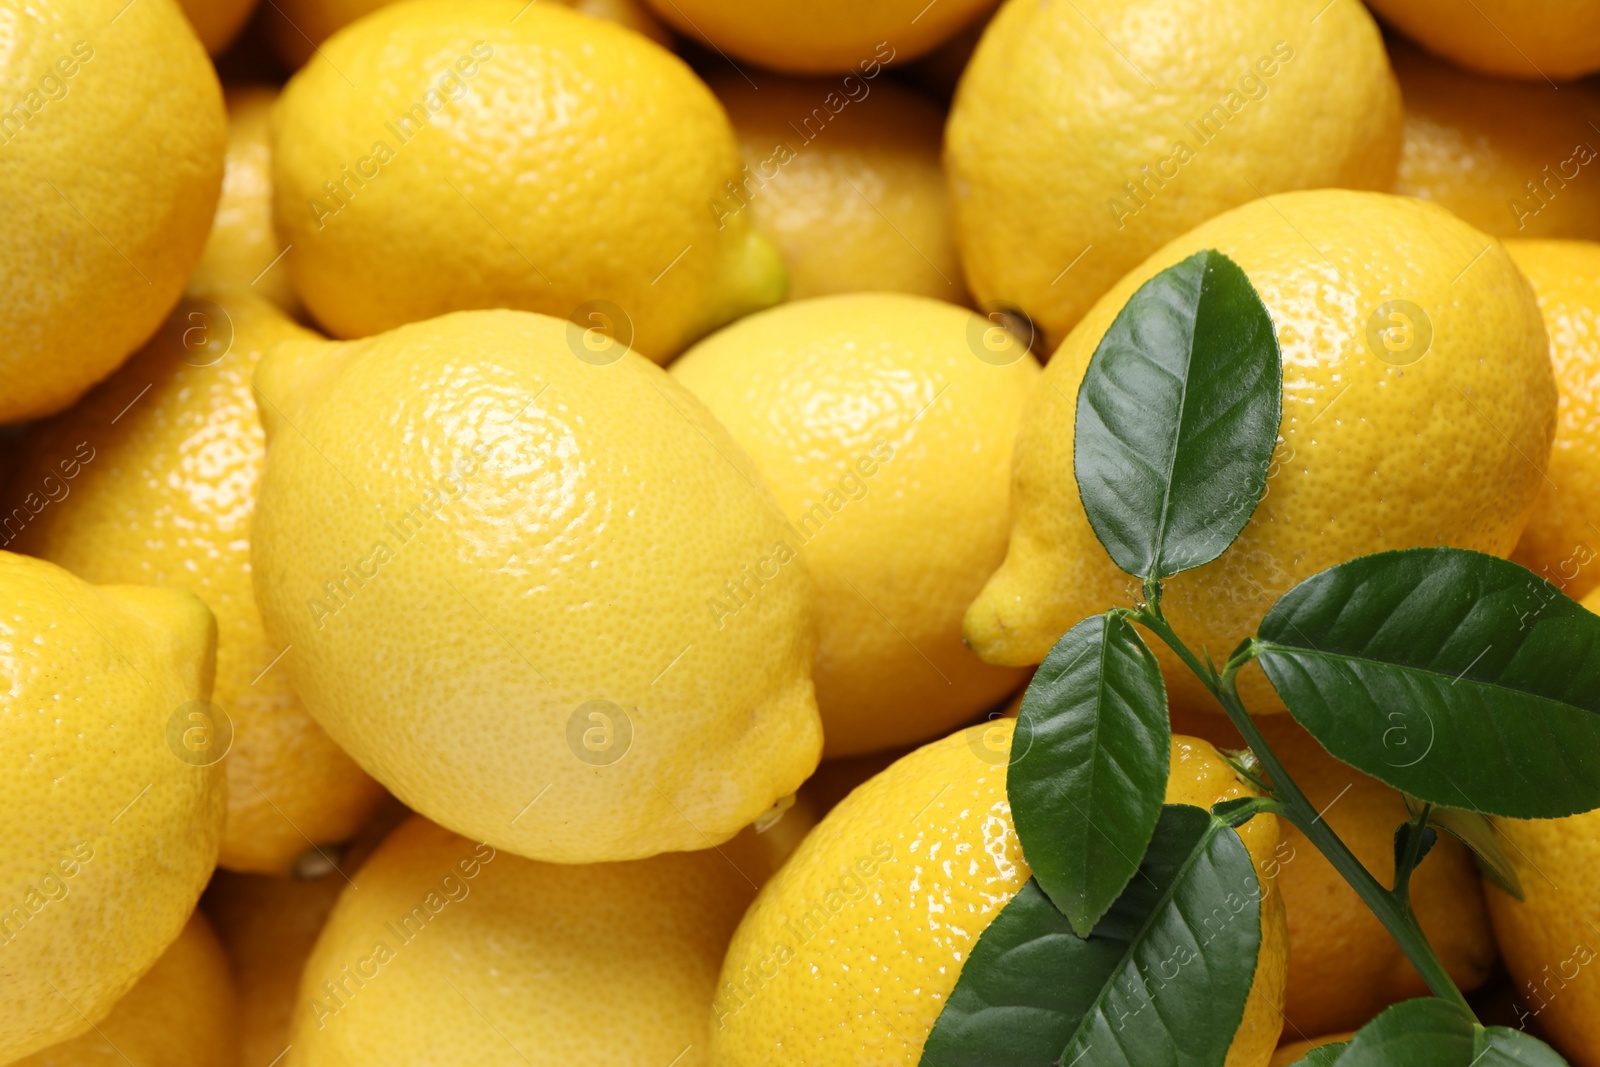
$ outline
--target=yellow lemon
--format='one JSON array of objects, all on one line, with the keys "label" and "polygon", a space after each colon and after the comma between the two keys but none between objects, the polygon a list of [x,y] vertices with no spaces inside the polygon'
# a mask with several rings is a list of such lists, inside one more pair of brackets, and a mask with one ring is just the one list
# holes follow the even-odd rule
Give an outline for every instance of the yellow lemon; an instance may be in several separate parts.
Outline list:
[{"label": "yellow lemon", "polygon": [[[342,841],[359,829],[383,793],[317,726],[295,696],[278,659],[285,647],[265,634],[251,587],[248,533],[266,447],[250,384],[263,351],[285,338],[315,338],[264,301],[241,293],[218,293],[215,299],[186,299],[153,342],[75,408],[32,430],[14,489],[59,487],[59,496],[22,530],[13,547],[56,563],[95,583],[133,583],[186,589],[202,597],[218,618],[217,668],[214,695],[234,738],[206,757],[228,760],[228,821],[218,862],[230,868],[287,874],[300,854],[313,844]],[[56,465],[84,441],[96,452],[70,481]]]},{"label": "yellow lemon", "polygon": [[[1007,561],[968,610],[964,632],[975,651],[990,663],[1037,663],[1072,624],[1135,597],[1138,585],[1111,562],[1088,523],[1073,476],[1073,435],[1077,391],[1093,351],[1130,297],[1151,276],[1202,249],[1219,249],[1243,268],[1274,321],[1283,364],[1283,410],[1277,446],[1263,498],[1236,542],[1218,560],[1165,582],[1164,609],[1189,646],[1224,659],[1280,596],[1305,577],[1357,556],[1388,549],[1444,544],[1508,556],[1531,512],[1555,425],[1556,397],[1544,328],[1533,293],[1500,244],[1435,206],[1386,194],[1314,190],[1259,200],[1213,219],[1159,251],[1106,294],[1051,359],[1023,417],[1013,469],[1013,527]],[[1212,709],[1211,698],[1165,648],[1155,642],[1174,702]],[[1258,666],[1239,675],[1247,706],[1257,713],[1283,709]]]},{"label": "yellow lemon", "polygon": [[184,13],[207,51],[214,56],[226,50],[239,34],[256,5],[256,0],[179,0]]},{"label": "yellow lemon", "polygon": [[206,917],[196,910],[178,936],[152,967],[91,1031],[19,1060],[11,1067],[106,1067],[114,1063],[131,1067],[236,1067],[236,993],[228,961]]},{"label": "yellow lemon", "polygon": [[0,230],[0,424],[38,417],[63,409],[110,372],[154,332],[177,299],[206,239],[221,181],[226,130],[220,88],[208,58],[173,0],[67,0],[44,4],[0,0],[0,22],[6,26],[0,48],[0,82],[7,86],[0,126],[0,201],[8,205],[8,222]]},{"label": "yellow lemon", "polygon": [[956,232],[969,285],[982,306],[1008,305],[1027,313],[1055,345],[1117,280],[1170,240],[1228,209],[1266,194],[1318,187],[1389,189],[1401,148],[1401,104],[1377,28],[1361,4],[1323,0],[1078,0],[1067,5],[1010,0],[988,27],[959,85],[948,125],[945,150]]},{"label": "yellow lemon", "polygon": [[269,116],[279,91],[269,86],[236,84],[225,89],[229,121],[224,179],[213,226],[188,287],[191,293],[211,291],[221,287],[249,289],[291,315],[298,315],[301,309],[281,260],[286,246],[277,237],[272,220],[272,190]]},{"label": "yellow lemon", "polygon": [[720,196],[715,210],[725,219],[748,211],[756,227],[775,242],[790,276],[789,299],[868,290],[908,292],[958,303],[966,299],[950,221],[944,177],[939,157],[944,112],[920,94],[883,79],[799,79],[753,71],[718,75],[709,84],[729,111],[745,165],[741,177]]},{"label": "yellow lemon", "polygon": [[1370,7],[1385,21],[1431,51],[1459,65],[1488,74],[1543,81],[1577,78],[1600,68],[1600,3],[1595,0],[1371,0]]},{"label": "yellow lemon", "polygon": [[315,318],[337,337],[362,337],[455,310],[504,307],[545,312],[596,326],[661,362],[721,323],[781,298],[786,282],[777,253],[743,215],[719,221],[712,204],[739,172],[738,150],[725,113],[702,82],[676,57],[639,35],[560,7],[507,0],[408,0],[381,9],[338,34],[291,80],[275,110],[274,193],[278,231],[293,248],[286,258],[296,290]]},{"label": "yellow lemon", "polygon": [[[281,60],[292,69],[299,69],[317,50],[318,46],[335,32],[354,21],[393,2],[389,0],[276,0],[262,13],[261,22],[266,38]],[[672,35],[639,0],[555,0],[561,4],[591,16],[614,22],[643,35],[666,47],[672,47]]]},{"label": "yellow lemon", "polygon": [[1512,557],[1562,589],[1569,597],[1580,598],[1600,583],[1600,533],[1593,524],[1600,522],[1600,421],[1600,313],[1600,244],[1574,241],[1510,241],[1505,247],[1531,284],[1545,319],[1559,398],[1557,431],[1536,507]]},{"label": "yellow lemon", "polygon": [[[835,296],[790,304],[743,320],[699,344],[672,367],[671,375],[699,397],[756,462],[788,520],[783,542],[807,558],[815,588],[818,640],[815,680],[827,756],[851,755],[928,740],[973,717],[1020,685],[1021,673],[985,665],[961,643],[961,613],[1005,554],[1011,443],[1038,369],[1023,343],[966,309],[920,297],[872,293]],[[769,571],[752,566],[711,594],[719,626],[761,596]],[[989,331],[1002,335],[997,348],[987,347]]]},{"label": "yellow lemon", "polygon": [[457,836],[419,818],[398,829],[355,876],[330,917],[305,968],[286,1067],[319,1067],[369,1061],[399,1067],[447,1062],[510,1067],[602,1063],[626,1067],[701,1067],[706,1061],[709,1002],[728,937],[768,870],[734,846],[619,863],[573,866],[527,861]]},{"label": "yellow lemon", "polygon": [[[0,815],[8,827],[0,852],[0,953],[0,1062],[8,1062],[78,1035],[103,1018],[179,934],[213,868],[225,812],[222,766],[191,758],[184,735],[207,722],[216,627],[204,604],[190,593],[131,586],[93,586],[48,562],[0,551],[0,592],[6,625],[0,637],[0,676],[7,694],[0,731]],[[58,461],[62,478],[94,460],[93,448]]]},{"label": "yellow lemon", "polygon": [[[728,950],[712,1012],[711,1062],[719,1067],[801,1064],[914,1064],[978,936],[1031,876],[1013,830],[1005,788],[1013,720],[1002,719],[945,737],[904,757],[842,800],[768,883],[746,914]],[[1285,960],[1284,916],[1279,894],[1271,891],[1270,866],[1279,835],[1276,818],[1260,815],[1239,830],[1264,888],[1262,946],[1254,985],[1227,1061],[1230,1067],[1265,1067],[1279,1036]],[[1167,802],[1204,806],[1251,793],[1208,742],[1174,736]]]},{"label": "yellow lemon", "polygon": [[1554,85],[1501,80],[1465,72],[1397,40],[1389,52],[1402,89],[1405,107],[1404,146],[1394,192],[1435,202],[1492,236],[1527,238],[1600,238],[1600,155],[1589,119],[1600,114],[1600,93],[1587,84]]},{"label": "yellow lemon", "polygon": [[[695,397],[650,362],[617,346],[596,355],[575,324],[539,315],[501,311],[454,314],[355,343],[284,342],[265,358],[256,377],[270,447],[252,544],[256,592],[269,626],[289,648],[283,662],[302,700],[337,742],[409,807],[500,848],[557,862],[589,862],[711,846],[726,839],[796,789],[816,764],[822,740],[809,673],[812,654],[810,580],[755,466]],[[736,614],[717,615],[708,606],[728,582],[769,567],[773,576]]]},{"label": "yellow lemon", "polygon": [[993,8],[996,0],[955,0],[932,5],[923,0],[876,0],[865,4],[848,0],[814,0],[806,4],[767,0],[646,0],[664,22],[725,56],[746,60],[774,70],[803,74],[854,74],[875,77],[887,63],[906,61],[926,53]]}]

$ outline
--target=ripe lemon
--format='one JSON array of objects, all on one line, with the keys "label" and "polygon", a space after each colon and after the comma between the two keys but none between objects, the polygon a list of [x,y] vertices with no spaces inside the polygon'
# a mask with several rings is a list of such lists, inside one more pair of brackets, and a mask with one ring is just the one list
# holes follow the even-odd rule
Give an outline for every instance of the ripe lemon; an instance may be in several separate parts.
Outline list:
[{"label": "ripe lemon", "polygon": [[294,317],[302,312],[281,259],[286,244],[278,239],[272,223],[272,190],[269,116],[279,91],[269,86],[236,85],[225,88],[229,120],[224,179],[212,229],[189,284],[189,291],[202,293],[222,287],[249,289]]},{"label": "ripe lemon", "polygon": [[508,1067],[601,1063],[627,1067],[701,1067],[706,1061],[707,1009],[728,937],[768,871],[737,847],[663,855],[632,862],[574,866],[527,861],[450,833],[419,818],[397,829],[359,872],[336,906],[304,970],[286,1067],[318,1067],[364,1062],[404,1066],[455,1062]]},{"label": "ripe lemon", "polygon": [[206,50],[214,56],[224,52],[239,34],[256,5],[256,0],[179,0],[184,13]]},{"label": "ripe lemon", "polygon": [[1384,20],[1431,51],[1459,65],[1488,74],[1544,81],[1577,78],[1600,68],[1600,3],[1595,0],[1371,0],[1370,6]]},{"label": "ripe lemon", "polygon": [[1532,238],[1600,238],[1600,154],[1593,146],[1597,139],[1587,120],[1600,112],[1600,92],[1585,84],[1554,86],[1494,79],[1463,71],[1397,40],[1389,52],[1403,92],[1405,108],[1404,147],[1394,192],[1435,202],[1493,236]]},{"label": "ripe lemon", "polygon": [[[1387,549],[1444,544],[1505,556],[1515,544],[1543,481],[1540,469],[1555,427],[1556,397],[1544,328],[1532,291],[1500,244],[1433,205],[1383,194],[1316,190],[1275,196],[1225,213],[1165,247],[1109,291],[1051,359],[1023,417],[1013,471],[1013,530],[1007,560],[966,614],[965,633],[974,650],[990,663],[1037,663],[1068,627],[1137,595],[1137,584],[1113,565],[1088,524],[1073,476],[1074,403],[1088,361],[1116,314],[1146,279],[1202,249],[1219,249],[1244,269],[1274,320],[1283,362],[1283,415],[1265,495],[1238,539],[1218,560],[1165,582],[1164,609],[1186,642],[1221,659],[1255,628],[1269,607],[1300,580],[1350,558]],[[1173,702],[1212,709],[1211,697],[1158,641]],[[1247,706],[1257,713],[1283,709],[1259,668],[1250,666],[1239,678]]]},{"label": "ripe lemon", "polygon": [[[17,475],[16,490],[59,485],[59,496],[24,528],[12,547],[56,563],[91,582],[141,584],[185,589],[202,597],[218,618],[217,668],[213,699],[228,719],[234,739],[210,757],[228,760],[228,818],[218,862],[229,868],[286,874],[309,845],[341,841],[359,829],[383,793],[322,731],[296,698],[278,658],[285,646],[265,634],[251,586],[248,533],[266,447],[250,383],[263,351],[285,338],[315,338],[271,305],[246,293],[217,293],[215,299],[186,299],[152,342],[75,408],[33,429]],[[69,481],[55,467],[82,440],[95,449],[95,460]]]},{"label": "ripe lemon", "polygon": [[[197,765],[185,743],[191,731],[206,731],[215,638],[215,623],[202,601],[189,593],[132,586],[92,586],[51,563],[0,551],[0,595],[7,627],[0,643],[0,680],[7,692],[0,732],[0,815],[8,829],[0,850],[0,952],[0,1061],[5,1063],[79,1035],[101,1019],[178,935],[214,866],[225,811],[222,767]],[[93,461],[93,446],[59,460],[61,478]]]},{"label": "ripe lemon", "polygon": [[[713,1006],[711,1062],[719,1067],[821,1063],[914,1064],[968,954],[985,927],[1030,877],[1012,826],[1004,779],[1014,722],[1004,719],[946,737],[920,748],[852,792],[819,825],[758,896],[732,939]],[[1274,817],[1256,817],[1239,831],[1267,888],[1262,910],[1263,942],[1254,985],[1227,1061],[1230,1067],[1265,1066],[1279,1037],[1285,956],[1282,898],[1270,889],[1270,869],[1279,831]],[[1167,802],[1206,805],[1250,793],[1208,742],[1174,736]]]},{"label": "ripe lemon", "polygon": [[[575,324],[524,312],[458,313],[351,343],[285,342],[264,359],[256,378],[270,445],[252,545],[257,596],[270,627],[290,649],[284,660],[297,693],[336,741],[408,806],[497,847],[558,862],[592,862],[709,846],[727,839],[797,787],[816,765],[822,739],[809,674],[813,650],[809,576],[754,465],[693,395],[648,361],[617,346],[594,353]],[[751,602],[726,618],[709,611],[709,600],[757,569],[771,573]]]},{"label": "ripe lemon", "polygon": [[716,325],[781,299],[786,282],[777,253],[742,215],[719,222],[712,204],[739,172],[738,150],[725,113],[702,82],[676,57],[639,35],[560,7],[509,0],[403,0],[342,30],[290,81],[275,111],[274,193],[278,231],[294,247],[286,258],[296,290],[315,318],[337,337],[361,337],[455,310],[502,307],[539,311],[597,326],[661,362]]},{"label": "ripe lemon", "polygon": [[64,0],[47,4],[0,0],[5,43],[0,52],[0,82],[8,86],[8,110],[0,115],[0,201],[8,205],[8,222],[0,230],[0,424],[38,417],[66,408],[154,333],[178,296],[203,247],[220,187],[226,133],[221,93],[211,63],[173,0],[125,4],[125,0]]},{"label": "ripe lemon", "polygon": [[934,4],[921,0],[876,0],[868,4],[843,0],[815,0],[806,4],[768,0],[646,0],[660,18],[680,32],[701,42],[720,53],[778,71],[802,74],[844,74],[874,78],[891,62],[903,62],[928,52],[992,8],[997,0],[963,0]]},{"label": "ripe lemon", "polygon": [[1600,398],[1595,392],[1596,375],[1600,370],[1600,243],[1569,241],[1509,241],[1505,247],[1533,287],[1545,320],[1550,342],[1550,354],[1560,395],[1557,431],[1536,507],[1512,557],[1562,589],[1569,597],[1580,598],[1600,583],[1600,534],[1594,525],[1600,518]]},{"label": "ripe lemon", "polygon": [[15,1062],[11,1067],[106,1067],[111,1064],[125,1064],[131,1067],[235,1067],[237,1051],[235,1027],[237,1016],[234,983],[227,959],[207,919],[197,910],[152,967],[92,1030]]},{"label": "ripe lemon", "polygon": [[[858,754],[938,737],[1006,696],[1022,682],[1021,672],[985,665],[961,643],[961,613],[1005,554],[1010,446],[1038,369],[1025,344],[1005,334],[998,349],[986,348],[986,333],[1000,328],[963,308],[909,295],[866,293],[812,299],[751,316],[707,339],[673,365],[671,375],[704,401],[759,467],[788,521],[786,542],[806,556],[814,583],[818,632],[815,680],[828,757]],[[766,574],[753,570],[711,593],[718,621],[736,616],[759,593]]]},{"label": "ripe lemon", "polygon": [[1078,0],[1066,5],[1010,0],[988,27],[959,85],[948,124],[945,150],[956,233],[969,285],[982,306],[1009,305],[1027,313],[1055,345],[1117,280],[1170,240],[1227,209],[1263,195],[1324,186],[1389,189],[1401,148],[1401,104],[1377,28],[1361,4],[1320,0]]},{"label": "ripe lemon", "polygon": [[[275,0],[262,14],[261,22],[266,38],[280,59],[291,69],[299,69],[316,51],[318,46],[339,29],[388,4],[394,0]],[[672,47],[672,36],[639,0],[556,0],[556,2],[594,17],[609,20],[643,35],[666,47]]]},{"label": "ripe lemon", "polygon": [[742,176],[717,199],[719,218],[748,212],[756,227],[774,241],[790,274],[790,300],[843,292],[874,290],[907,292],[959,303],[967,298],[952,233],[940,153],[944,112],[916,92],[882,79],[799,79],[751,71],[756,86],[736,72],[713,77],[709,83],[730,114],[744,161]]}]

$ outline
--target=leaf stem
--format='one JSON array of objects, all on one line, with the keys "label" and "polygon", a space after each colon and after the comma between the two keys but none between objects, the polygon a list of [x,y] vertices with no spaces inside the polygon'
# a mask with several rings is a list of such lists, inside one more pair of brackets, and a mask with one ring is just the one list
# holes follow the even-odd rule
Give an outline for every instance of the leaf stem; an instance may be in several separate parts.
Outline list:
[{"label": "leaf stem", "polygon": [[1236,674],[1255,655],[1253,641],[1240,645],[1219,673],[1201,662],[1176,634],[1160,610],[1160,583],[1146,582],[1146,606],[1132,614],[1134,619],[1160,637],[1212,693],[1260,762],[1272,784],[1278,812],[1305,835],[1347,881],[1400,946],[1435,995],[1471,1013],[1471,1009],[1423,933],[1411,909],[1407,893],[1408,870],[1392,891],[1381,884],[1349,849],[1296,785],[1251,718],[1237,691]]}]

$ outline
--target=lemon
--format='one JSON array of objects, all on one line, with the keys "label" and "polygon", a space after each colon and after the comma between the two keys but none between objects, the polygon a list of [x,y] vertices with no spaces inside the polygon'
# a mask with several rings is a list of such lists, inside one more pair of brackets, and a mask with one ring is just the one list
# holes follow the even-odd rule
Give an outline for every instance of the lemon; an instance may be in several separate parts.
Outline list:
[{"label": "lemon", "polygon": [[179,0],[184,13],[206,50],[214,56],[224,52],[239,34],[256,5],[256,0]]},{"label": "lemon", "polygon": [[[218,292],[215,297],[185,300],[153,342],[73,409],[32,429],[15,489],[60,487],[55,498],[22,531],[12,547],[58,564],[95,583],[133,583],[186,589],[202,597],[218,618],[217,668],[213,698],[231,728],[232,741],[208,757],[228,760],[228,819],[218,862],[228,868],[285,874],[310,845],[344,840],[361,826],[383,793],[315,724],[293,693],[278,659],[285,646],[265,634],[251,587],[248,533],[266,446],[251,390],[251,378],[263,352],[281,339],[315,337],[254,295]],[[69,481],[56,465],[84,441],[96,455]]]},{"label": "lemon", "polygon": [[202,249],[220,187],[225,136],[221,91],[210,62],[173,0],[61,0],[47,4],[0,0],[4,44],[0,48],[0,83],[7,85],[7,110],[0,115],[0,201],[8,205],[7,224],[0,228],[0,424],[38,417],[66,408],[153,334],[177,298]]},{"label": "lemon", "polygon": [[1405,106],[1404,147],[1394,192],[1434,201],[1491,236],[1527,238],[1600,238],[1600,159],[1589,117],[1600,114],[1600,94],[1586,84],[1554,86],[1489,78],[1460,70],[1397,40],[1389,52],[1403,92]]},{"label": "lemon", "polygon": [[748,212],[755,226],[776,243],[790,277],[789,300],[865,290],[908,292],[958,303],[966,299],[951,226],[940,152],[944,112],[916,92],[890,82],[787,77],[760,72],[732,73],[712,77],[710,86],[729,111],[745,165],[740,178],[721,195],[716,210],[723,219]]},{"label": "lemon", "polygon": [[[1190,647],[1223,659],[1292,585],[1336,563],[1381,550],[1443,544],[1508,556],[1531,512],[1555,425],[1556,397],[1544,328],[1532,291],[1500,244],[1433,205],[1383,194],[1331,190],[1282,194],[1227,212],[1163,248],[1109,291],[1055,353],[1023,417],[1012,474],[1013,526],[1007,560],[966,613],[965,633],[974,650],[989,663],[1037,663],[1068,627],[1137,595],[1137,584],[1113,565],[1087,522],[1073,476],[1074,404],[1088,361],[1115,316],[1144,281],[1201,249],[1217,248],[1243,268],[1274,321],[1283,364],[1283,411],[1278,443],[1262,500],[1236,542],[1217,561],[1166,581],[1163,609]],[[1194,677],[1157,642],[1174,703],[1210,709],[1215,705]],[[1247,707],[1258,713],[1283,709],[1258,666],[1238,676]]]},{"label": "lemon", "polygon": [[1600,3],[1595,0],[1371,0],[1370,6],[1382,19],[1431,51],[1459,65],[1488,74],[1545,81],[1580,77],[1600,68]]},{"label": "lemon", "polygon": [[525,861],[414,818],[395,832],[361,870],[334,910],[304,970],[286,1067],[320,1067],[361,1062],[403,1066],[454,1062],[509,1067],[602,1063],[626,1067],[699,1067],[706,1062],[707,1009],[728,937],[767,872],[760,861],[732,846],[621,863],[573,866]]},{"label": "lemon", "polygon": [[[711,846],[728,838],[796,789],[816,764],[822,740],[809,673],[813,649],[809,575],[755,466],[693,396],[650,362],[617,346],[591,351],[579,326],[544,316],[499,311],[458,313],[356,343],[281,343],[262,363],[255,380],[268,431],[268,458],[252,543],[256,592],[269,626],[289,648],[282,664],[313,715],[356,760],[412,809],[497,847],[556,862],[589,862]],[[710,603],[756,571],[765,575],[740,611],[718,615]]]},{"label": "lemon", "polygon": [[1557,431],[1535,510],[1512,557],[1576,599],[1600,584],[1600,534],[1594,527],[1600,514],[1600,396],[1593,391],[1600,366],[1600,244],[1574,241],[1509,241],[1505,247],[1531,283],[1545,319],[1559,395]]},{"label": "lemon", "polygon": [[212,229],[189,284],[189,291],[202,293],[223,287],[249,289],[294,317],[302,311],[281,261],[286,246],[277,238],[272,221],[272,190],[269,116],[279,91],[269,86],[234,85],[224,89],[229,119],[224,179]]},{"label": "lemon", "polygon": [[[711,1062],[719,1067],[797,1064],[914,1064],[979,934],[1031,876],[1012,827],[1004,780],[1014,722],[1004,719],[957,733],[918,749],[855,790],[830,813],[758,895],[730,944],[712,1010]],[[1260,815],[1239,830],[1264,885],[1262,950],[1244,1017],[1227,1060],[1229,1067],[1265,1067],[1278,1038],[1284,973],[1284,918],[1279,895],[1270,891],[1270,863],[1279,836],[1275,817]],[[1174,736],[1167,802],[1206,805],[1250,793],[1209,743]]]},{"label": "lemon", "polygon": [[645,0],[666,23],[723,54],[778,71],[805,74],[841,73],[860,78],[876,78],[890,62],[904,62],[931,50],[993,7],[997,0],[950,0],[932,5],[925,0],[876,0],[867,4],[845,0],[812,0],[804,5],[780,0]]},{"label": "lemon", "polygon": [[[291,69],[299,69],[316,51],[318,46],[339,29],[388,4],[394,0],[275,0],[262,14],[261,22],[267,39],[279,58]],[[594,17],[609,20],[643,35],[666,47],[671,47],[672,36],[639,0],[556,0],[556,2]]]},{"label": "lemon", "polygon": [[112,1063],[135,1067],[234,1067],[236,1060],[236,997],[228,962],[208,921],[196,910],[178,936],[152,967],[95,1027],[77,1037],[16,1061],[11,1067],[103,1067]]},{"label": "lemon", "polygon": [[316,319],[337,337],[361,337],[455,310],[508,307],[575,318],[662,362],[705,331],[782,297],[786,279],[775,249],[740,216],[719,221],[712,204],[739,173],[738,151],[725,112],[683,62],[639,35],[559,7],[508,0],[407,0],[381,9],[337,34],[289,83],[275,111],[274,194],[278,230],[293,248],[286,258],[296,291]]},{"label": "lemon", "polygon": [[[857,754],[938,737],[1003,698],[1023,681],[1020,672],[985,665],[961,643],[961,613],[1005,554],[1011,443],[1038,369],[1024,344],[968,310],[921,297],[871,292],[800,301],[750,317],[703,341],[672,366],[671,375],[699,397],[754,460],[786,516],[785,542],[806,557],[814,581],[818,635],[815,680],[828,757]],[[758,596],[764,573],[753,569],[712,594],[718,620],[735,618]],[[990,331],[1000,336],[997,348],[987,348]]]},{"label": "lemon", "polygon": [[1375,24],[1360,4],[1344,0],[1077,0],[1067,5],[1010,0],[988,27],[959,85],[948,124],[945,150],[956,234],[969,285],[982,306],[1007,305],[1027,313],[1055,345],[1117,280],[1170,240],[1226,210],[1263,195],[1317,187],[1389,189],[1401,149],[1401,101]]},{"label": "lemon", "polygon": [[[215,628],[205,604],[189,593],[132,586],[92,586],[51,563],[0,551],[0,591],[7,628],[0,638],[0,671],[7,694],[0,738],[0,816],[8,828],[0,852],[0,952],[0,1064],[75,1037],[103,1018],[179,934],[214,866],[225,811],[222,767],[190,759],[186,739],[207,729]],[[91,447],[60,457],[55,485],[92,462],[97,453]]]}]

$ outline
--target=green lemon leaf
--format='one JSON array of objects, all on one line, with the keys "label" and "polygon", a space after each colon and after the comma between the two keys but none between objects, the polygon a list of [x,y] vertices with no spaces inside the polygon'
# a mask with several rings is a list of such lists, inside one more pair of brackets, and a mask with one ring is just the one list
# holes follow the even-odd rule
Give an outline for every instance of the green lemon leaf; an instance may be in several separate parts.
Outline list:
[{"label": "green lemon leaf", "polygon": [[1006,787],[1018,838],[1035,879],[1080,936],[1087,937],[1136,872],[1162,812],[1170,759],[1170,737],[1165,689],[1156,660],[1125,616],[1115,611],[1079,622],[1057,642],[1034,675],[1021,704],[1017,736],[1029,738],[1025,748],[1014,746]]},{"label": "green lemon leaf", "polygon": [[1562,818],[1600,805],[1600,619],[1522,567],[1493,556],[1452,548],[1418,548],[1362,557],[1323,571],[1294,587],[1266,614],[1256,642],[1261,666],[1294,717],[1334,756],[1424,802],[1517,818]]},{"label": "green lemon leaf", "polygon": [[1466,1067],[1566,1067],[1566,1061],[1550,1047],[1525,1033],[1504,1027],[1483,1027],[1465,1010],[1446,1001],[1432,998],[1418,998],[1390,1006],[1365,1025],[1346,1044],[1322,1046],[1327,1049],[1340,1049],[1336,1057],[1314,1059],[1320,1048],[1298,1061],[1296,1067]]},{"label": "green lemon leaf", "polygon": [[1032,879],[982,933],[926,1043],[920,1063],[925,1067],[1051,1067],[1057,1063],[1160,1067],[1222,1067],[1240,1021],[1254,976],[1261,936],[1259,882],[1244,843],[1224,822],[1193,806],[1166,805],[1138,873],[1087,939],[1080,939]]},{"label": "green lemon leaf", "polygon": [[1221,555],[1248,522],[1261,498],[1280,422],[1282,375],[1280,355],[1270,316],[1243,271],[1221,252],[1206,249],[1161,272],[1141,286],[1116,317],[1090,360],[1077,399],[1073,465],[1081,499],[1095,534],[1117,565],[1134,576],[1157,580],[1203,564]]},{"label": "green lemon leaf", "polygon": [[1547,1044],[1519,1030],[1498,1026],[1486,1028],[1479,1026],[1476,1035],[1476,1049],[1474,1059],[1467,1067],[1566,1067],[1568,1062]]},{"label": "green lemon leaf", "polygon": [[1333,1042],[1313,1048],[1303,1057],[1295,1062],[1291,1067],[1331,1067],[1349,1042]]},{"label": "green lemon leaf", "polygon": [[[1429,807],[1428,820],[1429,824],[1454,836],[1471,850],[1481,875],[1519,901],[1524,898],[1519,876],[1509,858],[1501,847],[1499,836],[1488,818],[1478,813],[1461,809],[1435,805]],[[1414,817],[1423,805],[1408,795],[1405,799],[1408,808]]]}]

